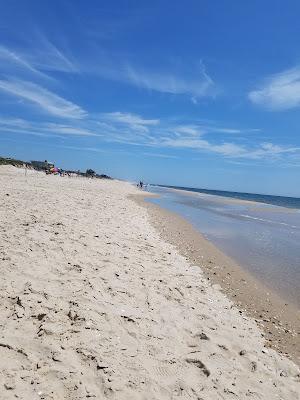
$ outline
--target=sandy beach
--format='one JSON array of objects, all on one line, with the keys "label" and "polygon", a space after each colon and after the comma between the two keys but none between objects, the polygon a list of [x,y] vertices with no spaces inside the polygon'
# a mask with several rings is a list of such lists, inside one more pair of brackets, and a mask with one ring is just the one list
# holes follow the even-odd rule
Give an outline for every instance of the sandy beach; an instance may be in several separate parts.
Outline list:
[{"label": "sandy beach", "polygon": [[271,348],[262,329],[254,319],[241,309],[207,276],[197,258],[184,254],[175,243],[170,243],[157,228],[148,209],[132,198],[142,197],[144,193],[126,182],[80,178],[63,178],[30,171],[4,166],[0,168],[0,262],[1,266],[0,349],[0,399],[7,399],[121,399],[194,399],[203,400],[264,399],[293,400],[300,399],[300,368],[286,356]]}]

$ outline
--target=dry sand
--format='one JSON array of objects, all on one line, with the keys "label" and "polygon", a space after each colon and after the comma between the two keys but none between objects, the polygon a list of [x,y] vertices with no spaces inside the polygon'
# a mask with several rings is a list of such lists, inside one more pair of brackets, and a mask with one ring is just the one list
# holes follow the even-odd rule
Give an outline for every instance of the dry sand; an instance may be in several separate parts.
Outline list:
[{"label": "dry sand", "polygon": [[287,358],[266,347],[262,333],[255,322],[237,309],[230,300],[205,278],[199,266],[193,265],[170,244],[162,240],[159,234],[151,224],[147,210],[128,197],[137,193],[137,189],[126,183],[50,176],[19,170],[12,167],[0,167],[0,253],[1,275],[0,342],[0,399],[7,399],[129,399],[193,399],[204,400],[227,399],[272,399],[290,400],[299,399],[300,387],[299,368]]}]

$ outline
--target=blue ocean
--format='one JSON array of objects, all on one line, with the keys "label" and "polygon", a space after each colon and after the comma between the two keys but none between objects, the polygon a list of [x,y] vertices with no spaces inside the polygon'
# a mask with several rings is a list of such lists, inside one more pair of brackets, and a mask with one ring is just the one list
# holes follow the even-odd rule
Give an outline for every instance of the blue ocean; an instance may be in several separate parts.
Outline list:
[{"label": "blue ocean", "polygon": [[251,273],[269,288],[277,293],[286,301],[300,307],[300,198],[243,193],[180,187],[149,186],[148,190],[159,195],[159,197],[148,200],[169,210],[177,213],[187,220],[209,240]]},{"label": "blue ocean", "polygon": [[245,200],[263,203],[285,207],[290,208],[300,209],[300,198],[280,196],[259,194],[238,192],[214,190],[195,188],[191,188],[174,186],[167,186],[157,185],[158,187],[162,187],[175,189],[187,191],[197,193],[201,193],[219,196],[231,198],[236,199]]}]

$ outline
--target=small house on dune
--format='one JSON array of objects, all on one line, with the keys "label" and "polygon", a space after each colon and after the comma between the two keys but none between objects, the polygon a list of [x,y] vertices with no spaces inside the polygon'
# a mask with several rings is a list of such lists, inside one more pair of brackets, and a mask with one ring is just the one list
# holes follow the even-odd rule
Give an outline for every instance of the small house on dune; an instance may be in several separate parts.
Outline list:
[{"label": "small house on dune", "polygon": [[52,169],[50,168],[54,168],[54,163],[50,162],[49,163],[46,159],[45,161],[31,161],[32,166],[36,169],[38,170],[42,170],[46,171]]}]

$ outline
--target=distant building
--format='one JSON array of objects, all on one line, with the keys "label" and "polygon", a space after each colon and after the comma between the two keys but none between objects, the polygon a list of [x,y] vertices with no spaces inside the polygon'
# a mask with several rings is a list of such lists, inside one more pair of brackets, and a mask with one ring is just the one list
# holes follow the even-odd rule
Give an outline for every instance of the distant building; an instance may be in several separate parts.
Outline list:
[{"label": "distant building", "polygon": [[39,170],[49,170],[49,169],[54,167],[54,163],[50,162],[49,163],[46,159],[45,161],[31,161],[32,166],[36,169]]}]

